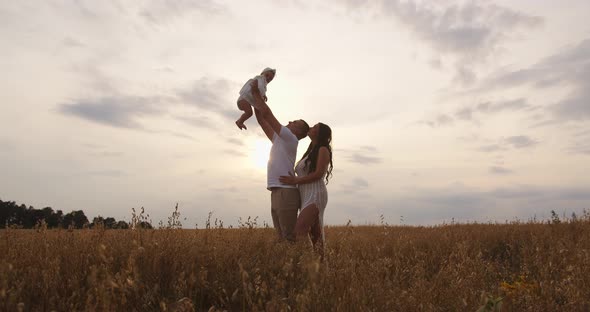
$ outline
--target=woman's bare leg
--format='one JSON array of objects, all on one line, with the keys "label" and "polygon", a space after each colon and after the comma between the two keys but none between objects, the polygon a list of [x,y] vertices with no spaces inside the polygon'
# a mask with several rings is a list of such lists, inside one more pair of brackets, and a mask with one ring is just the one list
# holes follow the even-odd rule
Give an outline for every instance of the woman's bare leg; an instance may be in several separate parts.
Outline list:
[{"label": "woman's bare leg", "polygon": [[319,214],[318,217],[315,222],[312,226],[310,230],[310,235],[312,243],[314,249],[320,256],[323,261],[324,255],[324,251],[323,230],[319,218]]},{"label": "woman's bare leg", "polygon": [[[319,222],[319,210],[315,204],[312,204],[302,209],[297,219],[295,227],[295,233],[297,241],[305,240],[309,240],[310,234],[314,225]],[[312,238],[312,243],[315,245],[313,241],[313,235]]]}]

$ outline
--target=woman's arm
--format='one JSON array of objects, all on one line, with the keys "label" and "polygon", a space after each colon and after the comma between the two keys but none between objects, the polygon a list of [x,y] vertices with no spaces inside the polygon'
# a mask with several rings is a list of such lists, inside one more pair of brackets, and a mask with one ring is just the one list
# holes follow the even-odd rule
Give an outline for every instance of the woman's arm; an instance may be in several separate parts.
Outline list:
[{"label": "woman's arm", "polygon": [[327,171],[330,159],[329,149],[323,146],[320,148],[315,171],[307,175],[302,177],[288,176],[281,176],[279,180],[281,183],[293,185],[298,184],[305,184],[314,182],[322,178]]}]

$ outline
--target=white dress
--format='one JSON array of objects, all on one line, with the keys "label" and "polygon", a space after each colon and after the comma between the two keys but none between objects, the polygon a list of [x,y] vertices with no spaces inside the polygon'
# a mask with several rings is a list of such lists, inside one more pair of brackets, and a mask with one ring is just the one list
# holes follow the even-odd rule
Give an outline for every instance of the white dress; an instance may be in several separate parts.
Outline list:
[{"label": "white dress", "polygon": [[267,83],[266,78],[262,75],[257,76],[248,80],[241,89],[239,93],[240,95],[237,101],[238,102],[243,99],[247,101],[250,105],[257,109],[261,109],[255,100],[252,94],[251,82],[257,79],[258,83],[258,89],[262,98],[265,96],[267,88]]},{"label": "white dress", "polygon": [[[328,195],[325,180],[325,173],[321,178],[313,182],[305,184],[299,184],[298,187],[300,192],[301,202],[301,208],[302,210],[312,204],[316,204],[319,211],[319,220],[322,233],[322,241],[325,241],[323,216],[328,200]],[[306,157],[298,162],[295,168],[295,171],[298,177],[302,177],[308,175],[308,168],[305,168],[305,162],[308,157],[307,155]]]}]

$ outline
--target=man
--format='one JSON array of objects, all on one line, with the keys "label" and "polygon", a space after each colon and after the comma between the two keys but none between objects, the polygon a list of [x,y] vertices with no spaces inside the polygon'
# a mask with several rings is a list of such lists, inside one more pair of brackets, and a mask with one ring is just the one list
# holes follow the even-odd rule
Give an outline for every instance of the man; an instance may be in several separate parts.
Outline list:
[{"label": "man", "polygon": [[268,138],[273,142],[267,167],[267,187],[271,192],[271,213],[274,227],[280,241],[284,240],[295,241],[294,229],[297,219],[297,213],[300,207],[300,197],[299,192],[296,186],[282,184],[279,180],[279,176],[286,176],[293,172],[297,151],[298,141],[307,136],[309,125],[303,120],[291,121],[284,127],[275,117],[268,105],[264,102],[259,94],[256,81],[252,84],[254,98],[260,109],[255,109],[255,115],[258,122]]}]

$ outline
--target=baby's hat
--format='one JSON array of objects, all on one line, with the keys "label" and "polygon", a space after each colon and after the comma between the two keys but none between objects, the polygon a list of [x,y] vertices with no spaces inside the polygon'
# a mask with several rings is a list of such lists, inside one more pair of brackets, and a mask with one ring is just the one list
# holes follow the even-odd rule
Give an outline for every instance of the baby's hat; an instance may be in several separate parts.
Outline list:
[{"label": "baby's hat", "polygon": [[264,73],[269,71],[274,72],[272,73],[276,75],[276,69],[273,69],[269,67],[268,67],[264,69],[261,74],[265,74]]}]

